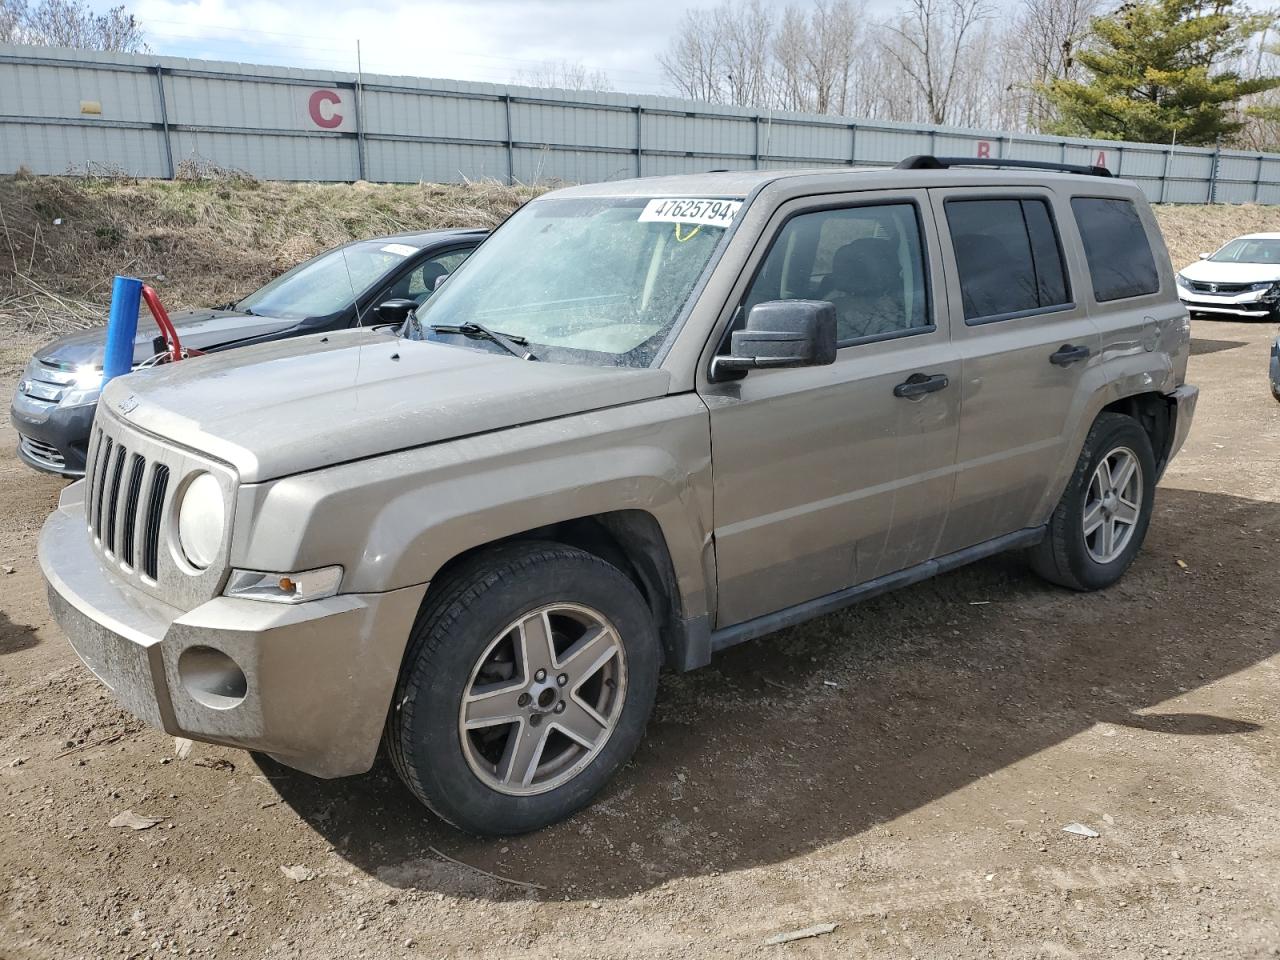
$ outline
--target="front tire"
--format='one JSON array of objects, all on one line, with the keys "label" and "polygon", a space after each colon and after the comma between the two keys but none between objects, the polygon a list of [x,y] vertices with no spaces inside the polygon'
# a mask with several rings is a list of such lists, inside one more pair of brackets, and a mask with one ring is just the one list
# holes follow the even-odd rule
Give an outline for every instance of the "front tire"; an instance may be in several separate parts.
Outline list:
[{"label": "front tire", "polygon": [[547,826],[585,806],[634,753],[648,720],[656,694],[661,652],[650,612],[637,587],[618,568],[585,551],[549,542],[524,542],[489,549],[433,583],[413,631],[385,735],[393,765],[413,793],[434,812],[460,829],[483,835],[517,834]]},{"label": "front tire", "polygon": [[1090,591],[1108,587],[1121,578],[1140,549],[1149,526],[1154,501],[1156,470],[1150,439],[1140,425],[1129,416],[1108,412],[1100,414],[1087,436],[1079,459],[1058,505],[1050,519],[1044,540],[1029,552],[1033,569],[1047,581],[1075,590]]}]

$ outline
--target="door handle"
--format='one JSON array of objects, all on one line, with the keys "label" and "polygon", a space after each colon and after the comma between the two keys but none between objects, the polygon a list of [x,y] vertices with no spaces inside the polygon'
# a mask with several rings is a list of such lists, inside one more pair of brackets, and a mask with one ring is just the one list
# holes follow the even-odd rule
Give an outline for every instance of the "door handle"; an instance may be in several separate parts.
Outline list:
[{"label": "door handle", "polygon": [[930,375],[919,373],[914,373],[905,381],[895,386],[893,392],[895,397],[906,398],[915,398],[944,389],[950,384],[947,376],[942,374]]},{"label": "door handle", "polygon": [[1077,345],[1065,344],[1048,357],[1050,362],[1055,365],[1064,367],[1076,362],[1088,359],[1091,355],[1091,349],[1085,345]]}]

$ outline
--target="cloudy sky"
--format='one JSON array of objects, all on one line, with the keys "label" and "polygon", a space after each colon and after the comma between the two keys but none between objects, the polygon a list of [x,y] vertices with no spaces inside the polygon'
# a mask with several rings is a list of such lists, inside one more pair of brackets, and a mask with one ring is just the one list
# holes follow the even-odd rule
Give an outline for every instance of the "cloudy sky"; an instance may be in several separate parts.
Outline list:
[{"label": "cloudy sky", "polygon": [[[261,63],[355,70],[356,40],[360,40],[365,71],[510,83],[521,69],[536,68],[541,62],[567,60],[605,71],[615,89],[643,93],[668,93],[654,57],[666,48],[687,7],[715,5],[711,0],[407,0],[195,0],[123,0],[142,22],[154,53]],[[768,0],[781,8],[786,0]]]}]

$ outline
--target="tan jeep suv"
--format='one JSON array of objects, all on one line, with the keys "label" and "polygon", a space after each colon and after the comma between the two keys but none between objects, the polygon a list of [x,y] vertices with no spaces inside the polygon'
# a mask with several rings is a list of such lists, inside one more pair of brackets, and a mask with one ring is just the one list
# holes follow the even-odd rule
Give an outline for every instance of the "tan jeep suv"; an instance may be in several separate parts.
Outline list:
[{"label": "tan jeep suv", "polygon": [[382,743],[411,791],[447,821],[482,834],[525,832],[564,817],[590,800],[636,749],[653,705],[659,670],[704,666],[716,651],[1006,549],[1024,549],[1042,577],[1080,591],[1112,585],[1136,557],[1151,519],[1156,480],[1187,434],[1198,391],[1185,383],[1190,327],[1157,225],[1139,189],[1089,169],[975,169],[975,162],[915,157],[892,169],[716,173],[605,183],[554,191],[521,208],[402,326],[332,333],[193,359],[112,381],[99,404],[86,480],[69,486],[41,534],[40,555],[53,609],[81,658],[131,712],[172,734],[260,751],[323,778],[367,771]]}]

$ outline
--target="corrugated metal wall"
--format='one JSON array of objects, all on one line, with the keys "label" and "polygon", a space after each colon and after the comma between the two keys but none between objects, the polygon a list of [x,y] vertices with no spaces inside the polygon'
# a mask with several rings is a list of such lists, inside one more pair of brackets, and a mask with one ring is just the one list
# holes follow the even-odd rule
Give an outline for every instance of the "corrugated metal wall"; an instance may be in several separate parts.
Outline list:
[{"label": "corrugated metal wall", "polygon": [[724,168],[840,166],[895,163],[911,153],[1094,163],[1139,183],[1153,202],[1280,203],[1280,155],[1001,133],[749,110],[652,96],[586,93],[416,78],[354,74],[169,58],[0,45],[0,173],[24,168],[43,174],[98,172],[167,178],[186,160],[212,164],[265,179],[410,182],[494,178],[502,180],[583,182]]}]

